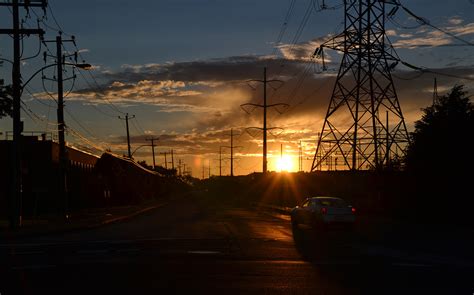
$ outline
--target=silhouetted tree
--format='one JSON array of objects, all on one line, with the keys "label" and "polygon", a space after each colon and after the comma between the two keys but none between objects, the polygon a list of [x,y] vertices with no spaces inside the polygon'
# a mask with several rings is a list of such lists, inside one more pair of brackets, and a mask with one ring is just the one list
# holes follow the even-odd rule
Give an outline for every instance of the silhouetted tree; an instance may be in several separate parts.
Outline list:
[{"label": "silhouetted tree", "polygon": [[6,116],[12,116],[12,109],[13,105],[12,94],[12,90],[11,86],[4,86],[1,80],[0,82],[0,119]]},{"label": "silhouetted tree", "polygon": [[419,172],[448,174],[460,172],[467,172],[470,168],[472,170],[474,145],[472,139],[474,135],[474,107],[462,85],[455,85],[449,93],[439,98],[439,101],[431,106],[423,109],[423,115],[421,120],[415,122],[415,131],[411,134],[412,141],[407,151],[406,163],[408,170],[417,171]]},{"label": "silhouetted tree", "polygon": [[[421,214],[430,215],[435,220],[445,223],[448,219],[452,222],[458,222],[464,224],[469,223],[473,224],[470,212],[474,204],[474,200],[468,192],[472,191],[472,170],[474,166],[474,142],[472,138],[474,134],[474,107],[470,100],[468,94],[460,84],[452,88],[450,92],[440,98],[438,103],[424,109],[422,118],[415,123],[415,131],[411,134],[412,140],[407,152],[406,164],[413,185],[410,198],[410,204],[417,216]],[[458,200],[460,205],[457,210],[446,210],[446,203],[452,200]]]},{"label": "silhouetted tree", "polygon": [[466,173],[473,168],[474,134],[474,107],[462,85],[455,85],[449,93],[439,98],[439,102],[429,107],[423,109],[423,115],[420,121],[415,122],[415,131],[411,134],[412,141],[407,151],[406,164],[408,170],[430,174],[453,174]]}]

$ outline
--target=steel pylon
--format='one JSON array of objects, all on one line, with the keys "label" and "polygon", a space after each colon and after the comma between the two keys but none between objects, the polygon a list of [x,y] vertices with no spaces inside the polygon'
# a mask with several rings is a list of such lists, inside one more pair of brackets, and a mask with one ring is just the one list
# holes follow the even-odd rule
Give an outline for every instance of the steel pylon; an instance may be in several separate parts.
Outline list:
[{"label": "steel pylon", "polygon": [[385,5],[392,1],[374,0],[345,0],[345,28],[344,32],[327,41],[315,50],[315,56],[322,58],[324,63],[324,47],[342,52],[343,56],[322,129],[318,139],[316,152],[313,161],[311,171],[323,170],[323,167],[334,167],[339,170],[353,170],[380,169],[389,164],[395,158],[399,158],[404,155],[409,138],[405,122],[391,75],[391,71],[398,63],[399,59],[385,34]]}]

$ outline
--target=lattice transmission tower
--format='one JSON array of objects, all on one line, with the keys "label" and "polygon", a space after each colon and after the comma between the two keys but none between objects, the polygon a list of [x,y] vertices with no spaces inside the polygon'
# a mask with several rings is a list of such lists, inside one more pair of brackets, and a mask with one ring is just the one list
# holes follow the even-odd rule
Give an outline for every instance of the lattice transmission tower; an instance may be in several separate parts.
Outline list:
[{"label": "lattice transmission tower", "polygon": [[399,59],[386,36],[385,27],[385,4],[397,4],[396,2],[379,0],[344,0],[345,16],[345,31],[324,43],[315,51],[315,55],[324,61],[324,47],[342,52],[343,56],[321,133],[319,137],[316,151],[313,161],[311,170],[321,170],[324,164],[334,159],[339,165],[335,169],[348,170],[381,169],[404,154],[409,138],[403,115],[391,75],[391,71],[395,68]]}]

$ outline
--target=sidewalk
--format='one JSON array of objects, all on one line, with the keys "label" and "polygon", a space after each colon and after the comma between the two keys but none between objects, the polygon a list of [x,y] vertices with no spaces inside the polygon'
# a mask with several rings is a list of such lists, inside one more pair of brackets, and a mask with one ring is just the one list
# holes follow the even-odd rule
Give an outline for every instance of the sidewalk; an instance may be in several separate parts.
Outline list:
[{"label": "sidewalk", "polygon": [[166,205],[164,202],[154,202],[140,205],[105,208],[96,208],[73,213],[67,221],[62,219],[59,221],[57,217],[51,218],[27,219],[23,221],[23,226],[17,230],[10,230],[7,220],[0,220],[0,241],[23,238],[56,234],[78,230],[92,229],[109,224],[120,222],[151,211]]}]

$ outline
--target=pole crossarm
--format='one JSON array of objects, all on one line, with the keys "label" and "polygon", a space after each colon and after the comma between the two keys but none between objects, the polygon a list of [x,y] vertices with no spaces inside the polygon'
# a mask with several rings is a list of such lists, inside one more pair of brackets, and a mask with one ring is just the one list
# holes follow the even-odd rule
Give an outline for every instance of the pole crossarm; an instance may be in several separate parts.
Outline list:
[{"label": "pole crossarm", "polygon": [[[20,35],[28,35],[26,36],[32,35],[36,35],[43,36],[45,33],[46,32],[42,29],[21,29],[19,30],[18,30]],[[0,29],[0,34],[6,34],[10,35],[14,34],[15,30],[11,29]]]}]

